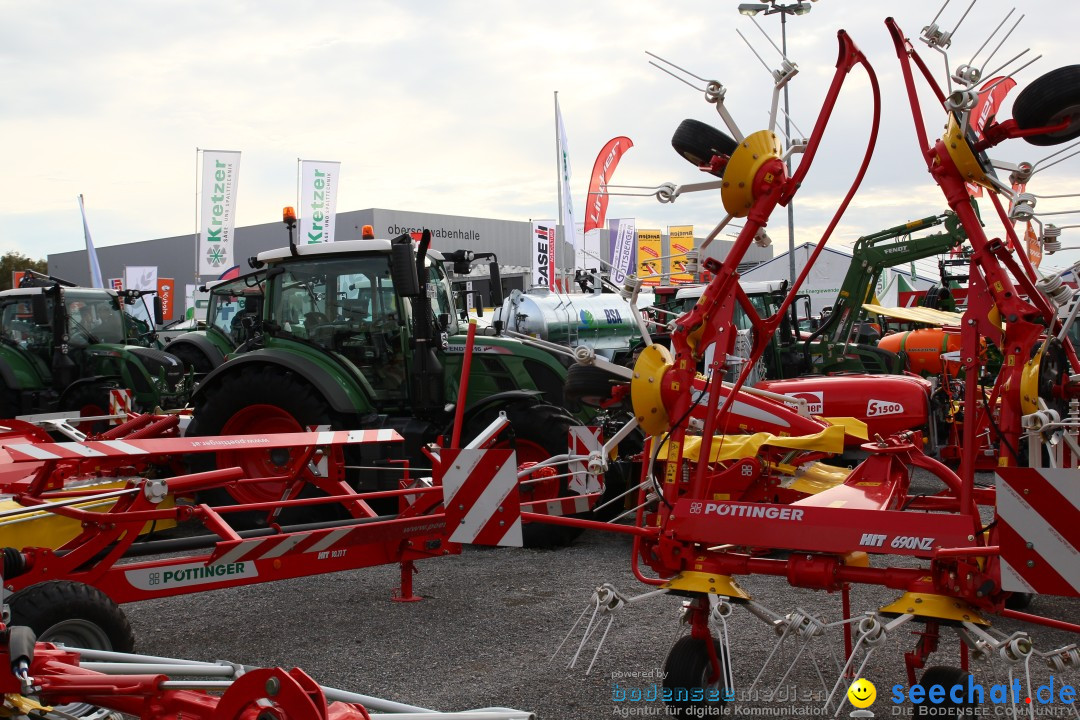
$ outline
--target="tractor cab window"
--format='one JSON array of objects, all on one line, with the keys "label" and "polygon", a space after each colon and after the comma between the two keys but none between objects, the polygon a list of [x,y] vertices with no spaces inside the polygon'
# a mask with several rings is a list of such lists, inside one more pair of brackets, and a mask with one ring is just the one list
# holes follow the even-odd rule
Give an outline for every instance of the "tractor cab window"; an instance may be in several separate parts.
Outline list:
[{"label": "tractor cab window", "polygon": [[69,343],[75,347],[99,343],[126,344],[123,312],[116,297],[108,294],[68,291],[63,294],[67,310]]},{"label": "tractor cab window", "polygon": [[249,288],[245,277],[235,281],[213,287],[210,291],[208,314],[210,325],[231,338],[234,343],[238,345],[246,339],[245,318],[260,319],[262,312],[262,288],[258,285]]},{"label": "tractor cab window", "polygon": [[[7,341],[15,343],[26,349],[47,349],[51,342],[51,328],[37,326],[34,322],[30,299],[26,297],[5,299],[0,306],[0,334]],[[53,302],[51,298],[47,298],[47,306],[51,317]]]},{"label": "tractor cab window", "polygon": [[326,257],[283,264],[284,271],[272,276],[268,291],[272,297],[271,320],[287,334],[343,356],[356,366],[376,396],[382,400],[406,399],[405,351],[401,301],[394,292],[388,257],[382,253],[356,257]]}]

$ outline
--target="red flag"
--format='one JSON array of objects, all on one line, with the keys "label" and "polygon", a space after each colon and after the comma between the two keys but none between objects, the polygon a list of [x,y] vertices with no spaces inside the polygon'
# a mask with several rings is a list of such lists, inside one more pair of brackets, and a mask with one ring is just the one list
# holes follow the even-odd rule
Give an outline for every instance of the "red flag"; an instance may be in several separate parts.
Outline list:
[{"label": "red flag", "polygon": [[624,152],[634,145],[627,137],[616,137],[608,142],[599,154],[594,164],[586,204],[588,209],[584,225],[584,232],[587,233],[591,230],[604,227],[609,198],[606,190],[606,186]]},{"label": "red flag", "polygon": [[[984,127],[996,116],[997,111],[1008,92],[1016,86],[1016,81],[1011,78],[994,77],[985,83],[979,93],[978,100],[969,117],[969,127],[973,130],[977,140],[982,140]],[[969,194],[973,197],[982,197],[982,188],[972,183],[967,183]]]}]

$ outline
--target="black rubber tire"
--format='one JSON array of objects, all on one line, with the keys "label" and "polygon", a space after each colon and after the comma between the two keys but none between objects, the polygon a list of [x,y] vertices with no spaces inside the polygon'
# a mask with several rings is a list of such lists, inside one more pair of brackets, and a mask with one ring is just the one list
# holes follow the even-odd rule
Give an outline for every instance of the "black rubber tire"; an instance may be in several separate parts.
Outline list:
[{"label": "black rubber tire", "polygon": [[[711,668],[705,641],[687,635],[680,638],[671,649],[665,661],[663,686],[672,692],[672,699],[666,703],[667,711],[675,717],[702,717],[706,715],[725,714],[731,703],[723,701],[724,692],[728,689],[721,678],[717,686],[721,700],[717,702],[708,702],[710,688],[706,684]],[[714,636],[711,641],[721,662],[730,666],[730,658],[727,648]],[[684,690],[691,695],[696,688],[705,690],[705,700],[678,700],[678,693]]]},{"label": "black rubber tire", "polygon": [[178,344],[166,346],[165,351],[177,357],[183,364],[185,371],[193,370],[196,375],[204,375],[212,371],[216,366],[212,360],[202,351],[198,347],[187,342],[182,342]]},{"label": "black rubber tire", "polygon": [[1004,604],[1006,608],[1014,610],[1025,610],[1030,607],[1035,597],[1035,593],[1017,592],[1012,592],[1006,599]]},{"label": "black rubber tire", "polygon": [[564,406],[575,410],[581,405],[593,407],[600,407],[602,403],[610,398],[612,388],[617,385],[628,383],[626,379],[613,374],[601,368],[591,365],[574,364],[569,367],[563,389],[563,396]]},{"label": "black rubber tire", "polygon": [[71,646],[131,653],[135,649],[135,639],[133,631],[121,608],[99,589],[80,583],[62,580],[56,580],[33,585],[18,591],[8,598],[13,624],[28,626],[34,631],[39,641],[58,642]]},{"label": "black rubber tire", "polygon": [[[568,429],[580,423],[564,409],[553,405],[523,402],[489,409],[469,421],[462,435],[462,445],[476,436],[495,419],[501,410],[506,413],[509,426],[493,447],[510,447],[520,451],[519,442],[526,442],[538,446],[548,453],[548,457],[568,454]],[[555,548],[569,546],[581,533],[581,529],[545,523],[525,523],[522,528],[524,548]],[[559,489],[559,497],[569,496],[568,478],[561,478]],[[527,488],[522,488],[521,499],[524,503],[530,499]],[[566,474],[566,465],[557,465],[556,472],[561,475]],[[518,456],[519,464],[528,460],[523,456]]]},{"label": "black rubber tire", "polygon": [[678,154],[696,167],[707,166],[714,156],[726,155],[730,156],[739,145],[735,140],[722,131],[706,123],[692,119],[687,119],[681,122],[673,135],[671,142],[672,146]]},{"label": "black rubber tire", "polygon": [[[185,436],[219,436],[230,419],[239,412],[252,405],[273,405],[291,415],[301,427],[332,425],[332,415],[328,404],[314,388],[295,373],[274,367],[249,367],[242,372],[227,374],[212,388],[208,388],[196,406]],[[341,509],[332,504],[281,513],[278,521],[283,524],[311,522],[333,519],[341,516]],[[266,526],[267,516],[261,513],[230,513],[227,518],[237,529]],[[198,501],[210,505],[228,505],[245,498],[232,498],[227,490],[219,488],[198,493]],[[187,464],[190,472],[199,472],[217,468],[217,455],[213,453],[190,454]]]},{"label": "black rubber tire", "polygon": [[[84,407],[95,406],[101,409],[102,414],[109,414],[110,400],[108,387],[85,385],[74,390],[70,396],[65,399],[60,410],[65,411],[77,411],[81,412]],[[100,420],[102,421],[78,423],[76,427],[88,435],[101,434],[111,428],[108,420]],[[65,436],[63,440],[71,440]]]},{"label": "black rubber tire", "polygon": [[1029,136],[1024,139],[1029,143],[1038,146],[1050,146],[1064,143],[1080,136],[1080,65],[1069,65],[1046,73],[1029,84],[1015,99],[1013,105],[1013,117],[1020,129],[1030,129],[1058,124],[1067,117],[1072,119],[1071,125],[1063,131]]},{"label": "black rubber tire", "polygon": [[[964,702],[956,703],[949,695],[950,689],[956,685],[960,685],[963,689],[962,696],[966,698],[968,681],[971,673],[954,666],[933,666],[926,669],[921,678],[918,685],[924,688],[924,702],[914,705],[914,716],[919,717],[973,717],[976,704]],[[944,703],[934,704],[929,702],[929,691],[935,684],[943,687],[945,691]]]},{"label": "black rubber tire", "polygon": [[947,310],[949,305],[953,305],[953,297],[950,289],[941,285],[933,285],[926,293],[923,299],[922,305],[927,308],[939,310]]}]

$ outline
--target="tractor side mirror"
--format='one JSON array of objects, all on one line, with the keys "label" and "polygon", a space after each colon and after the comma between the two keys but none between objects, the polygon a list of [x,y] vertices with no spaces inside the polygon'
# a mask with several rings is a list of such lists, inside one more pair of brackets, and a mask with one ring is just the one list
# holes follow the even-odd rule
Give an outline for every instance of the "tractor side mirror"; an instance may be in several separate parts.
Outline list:
[{"label": "tractor side mirror", "polygon": [[31,307],[34,324],[40,326],[47,326],[50,322],[47,306],[46,299],[42,293],[31,297]]},{"label": "tractor side mirror", "polygon": [[490,295],[490,299],[492,307],[500,307],[504,301],[501,282],[501,276],[498,261],[492,261],[489,265]]},{"label": "tractor side mirror", "polygon": [[162,300],[159,296],[155,295],[152,300],[153,308],[153,319],[156,327],[163,325],[163,304]]},{"label": "tractor side mirror", "polygon": [[419,297],[421,293],[416,264],[416,259],[411,237],[405,235],[395,239],[391,246],[391,271],[395,292],[400,296],[410,298]]},{"label": "tractor side mirror", "polygon": [[473,297],[475,304],[475,311],[478,318],[483,316],[483,307],[484,307],[482,295],[479,293],[474,293]]}]

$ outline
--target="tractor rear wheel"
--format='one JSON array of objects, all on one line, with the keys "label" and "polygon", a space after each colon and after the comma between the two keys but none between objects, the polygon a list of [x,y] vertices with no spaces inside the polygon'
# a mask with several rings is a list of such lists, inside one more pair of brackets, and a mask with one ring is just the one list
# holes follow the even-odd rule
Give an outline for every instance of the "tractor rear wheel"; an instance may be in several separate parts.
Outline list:
[{"label": "tractor rear wheel", "polygon": [[[311,427],[332,425],[331,411],[325,400],[307,383],[291,372],[268,367],[248,369],[226,376],[208,397],[197,406],[186,436],[248,435],[305,432]],[[216,468],[240,467],[248,478],[281,476],[296,465],[307,448],[297,447],[254,452],[249,450],[198,454],[192,456],[189,465],[192,472]],[[284,480],[268,481],[200,492],[199,500],[209,505],[225,505],[235,503],[275,502],[281,500],[289,487]],[[336,507],[324,505],[277,518],[280,523],[305,522],[331,519]],[[236,525],[252,526],[266,524],[266,513],[229,513],[229,519]]]},{"label": "tractor rear wheel", "polygon": [[[78,412],[81,417],[93,417],[109,415],[109,387],[85,385],[74,390],[65,400],[61,409],[65,411]],[[105,420],[78,422],[75,428],[88,435],[94,435],[102,433],[109,429],[109,421]]]}]

